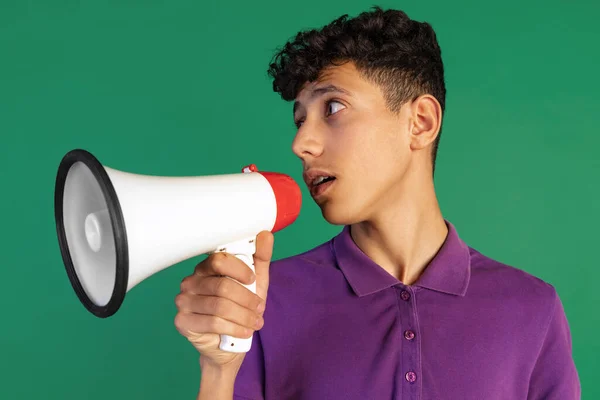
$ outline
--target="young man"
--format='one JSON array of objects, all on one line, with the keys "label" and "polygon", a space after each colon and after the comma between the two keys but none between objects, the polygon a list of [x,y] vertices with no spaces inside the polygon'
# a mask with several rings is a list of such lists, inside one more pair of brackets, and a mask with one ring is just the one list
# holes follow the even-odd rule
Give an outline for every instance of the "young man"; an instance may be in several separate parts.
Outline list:
[{"label": "young man", "polygon": [[[270,67],[275,89],[286,100],[294,100],[294,119],[298,128],[292,150],[301,160],[306,183],[327,222],[344,226],[339,236],[305,253],[270,263],[273,236],[266,232],[259,235],[256,263],[257,296],[223,275],[249,284],[255,277],[236,257],[221,255],[207,258],[182,284],[176,326],[200,350],[202,373],[199,398],[303,400],[465,399],[482,400],[533,399],[579,400],[580,384],[572,356],[570,331],[562,305],[553,286],[518,269],[490,259],[462,241],[455,227],[442,216],[435,194],[433,179],[445,101],[444,75],[440,49],[430,25],[410,20],[403,12],[376,8],[351,19],[345,16],[320,29],[303,32],[281,50]],[[218,351],[219,333],[243,337],[254,335],[252,349],[245,355]]]}]

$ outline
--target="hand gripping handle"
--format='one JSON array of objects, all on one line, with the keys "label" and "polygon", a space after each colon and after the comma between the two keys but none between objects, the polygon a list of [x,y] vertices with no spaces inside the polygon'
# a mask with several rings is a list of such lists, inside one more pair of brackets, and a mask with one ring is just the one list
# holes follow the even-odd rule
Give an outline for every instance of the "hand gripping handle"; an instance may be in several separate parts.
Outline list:
[{"label": "hand gripping handle", "polygon": [[[214,252],[225,252],[234,255],[241,260],[255,273],[254,260],[253,255],[255,254],[256,248],[256,237],[251,237],[221,246]],[[221,335],[221,340],[219,348],[224,351],[241,353],[250,351],[252,341],[252,337],[248,338],[236,338],[229,335]],[[249,285],[245,285],[234,279],[230,278],[245,287],[249,289],[252,293],[256,293],[256,280]]]}]

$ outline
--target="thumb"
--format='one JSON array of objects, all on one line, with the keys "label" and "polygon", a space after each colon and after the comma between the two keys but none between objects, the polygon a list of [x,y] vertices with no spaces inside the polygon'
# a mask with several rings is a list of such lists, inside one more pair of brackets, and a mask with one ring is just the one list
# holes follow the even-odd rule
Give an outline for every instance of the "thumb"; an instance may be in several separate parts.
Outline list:
[{"label": "thumb", "polygon": [[269,282],[269,268],[272,256],[274,237],[271,231],[261,231],[256,238],[256,250],[254,256],[254,264],[256,276],[256,294],[261,298],[266,301]]}]

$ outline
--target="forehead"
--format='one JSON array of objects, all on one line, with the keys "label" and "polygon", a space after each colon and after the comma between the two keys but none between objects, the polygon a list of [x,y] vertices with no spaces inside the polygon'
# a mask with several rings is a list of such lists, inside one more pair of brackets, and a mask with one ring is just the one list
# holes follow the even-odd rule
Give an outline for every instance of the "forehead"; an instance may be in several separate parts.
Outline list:
[{"label": "forehead", "polygon": [[313,92],[321,87],[329,85],[333,85],[350,91],[356,87],[359,79],[361,79],[358,71],[352,62],[348,62],[341,65],[330,66],[322,70],[316,80],[311,82],[305,82],[299,91],[295,99],[300,102],[306,101],[311,96]]}]

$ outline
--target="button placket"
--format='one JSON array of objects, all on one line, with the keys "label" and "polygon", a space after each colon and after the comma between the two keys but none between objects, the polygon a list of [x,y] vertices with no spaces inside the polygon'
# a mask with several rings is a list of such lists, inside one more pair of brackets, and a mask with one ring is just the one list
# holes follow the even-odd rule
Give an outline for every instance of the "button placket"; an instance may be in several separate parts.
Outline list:
[{"label": "button placket", "polygon": [[398,295],[400,300],[399,304],[401,315],[401,322],[403,329],[399,332],[401,336],[400,340],[405,343],[402,347],[402,368],[403,378],[405,382],[402,386],[402,399],[415,399],[419,392],[419,383],[417,374],[420,368],[419,363],[420,357],[419,353],[420,347],[418,344],[417,333],[418,322],[416,320],[417,316],[415,310],[416,305],[415,300],[415,293],[410,287],[400,287]]}]

